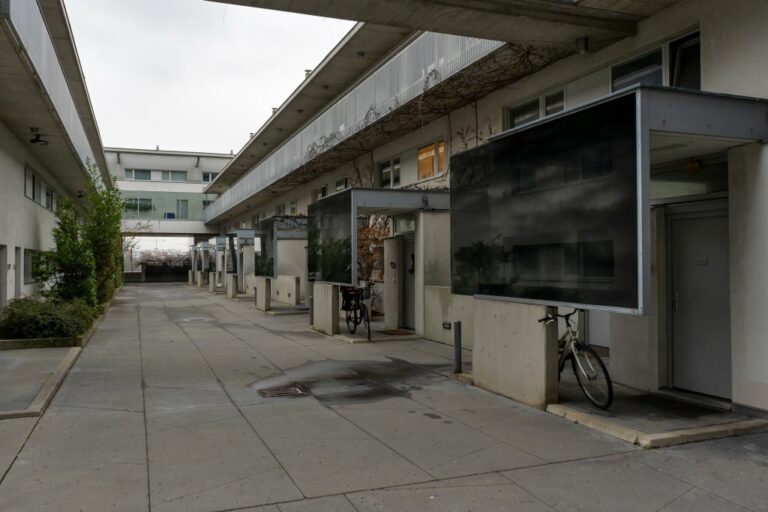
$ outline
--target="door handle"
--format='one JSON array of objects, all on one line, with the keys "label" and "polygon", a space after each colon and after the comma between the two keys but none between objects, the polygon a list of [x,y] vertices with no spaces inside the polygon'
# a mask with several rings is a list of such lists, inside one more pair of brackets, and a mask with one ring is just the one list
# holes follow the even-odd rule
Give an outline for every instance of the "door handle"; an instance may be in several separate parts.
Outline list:
[{"label": "door handle", "polygon": [[672,308],[673,312],[678,312],[679,308],[679,293],[676,289],[676,291],[674,291],[671,298],[672,304]]}]

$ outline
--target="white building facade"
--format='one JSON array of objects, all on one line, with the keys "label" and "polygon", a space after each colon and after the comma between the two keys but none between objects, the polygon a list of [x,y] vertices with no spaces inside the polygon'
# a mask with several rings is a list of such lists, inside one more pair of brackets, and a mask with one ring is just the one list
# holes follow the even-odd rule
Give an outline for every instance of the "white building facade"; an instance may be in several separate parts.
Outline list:
[{"label": "white building facade", "polygon": [[[209,187],[223,194],[206,212],[206,221],[224,233],[274,215],[308,213],[309,205],[348,187],[448,189],[451,179],[451,157],[486,143],[490,136],[561,116],[638,84],[763,99],[768,98],[768,78],[763,71],[768,42],[761,25],[768,17],[768,4],[758,0],[744,0],[727,4],[714,0],[663,1],[643,12],[621,13],[635,16],[631,33],[576,47],[540,44],[534,40],[505,44],[459,36],[389,31],[388,48],[375,48],[383,57],[335,83],[330,78],[337,67],[350,67],[339,55],[373,54],[374,26],[359,25],[304,83]],[[594,310],[587,315],[588,336],[593,344],[610,346],[610,373],[616,382],[651,392],[664,389],[713,396],[746,409],[768,410],[768,345],[764,341],[768,303],[768,211],[768,154],[762,140],[673,136],[651,140],[646,218],[649,223],[649,301],[641,315]],[[464,344],[474,348],[474,377],[477,384],[540,407],[557,399],[552,334],[535,322],[547,312],[545,305],[511,303],[451,291],[451,214],[420,210],[392,216],[391,239],[385,245],[386,316],[428,338],[449,343],[453,339],[444,322],[463,321]],[[301,105],[303,95],[328,86],[334,97],[313,111]],[[291,130],[276,131],[293,115]],[[711,293],[696,291],[702,281]],[[306,119],[300,123],[294,119],[301,110]],[[389,268],[405,268],[411,272],[388,272]]]}]

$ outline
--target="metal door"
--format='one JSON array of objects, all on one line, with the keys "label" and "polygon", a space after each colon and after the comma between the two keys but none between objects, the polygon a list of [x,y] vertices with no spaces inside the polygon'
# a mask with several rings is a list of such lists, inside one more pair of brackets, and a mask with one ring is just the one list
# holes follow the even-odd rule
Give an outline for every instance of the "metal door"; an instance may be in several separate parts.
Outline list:
[{"label": "metal door", "polygon": [[731,363],[729,285],[729,254],[727,210],[711,210],[689,213],[673,214],[669,216],[670,263],[671,273],[669,291],[671,338],[671,380],[673,387],[722,398],[731,399]]},{"label": "metal door", "polygon": [[415,329],[415,292],[416,288],[415,283],[415,239],[413,234],[409,234],[402,237],[402,245],[403,255],[402,259],[403,275],[403,302],[402,300],[403,313],[402,328]]},{"label": "metal door", "polygon": [[0,307],[7,305],[8,281],[8,265],[7,246],[3,245],[0,245]]}]

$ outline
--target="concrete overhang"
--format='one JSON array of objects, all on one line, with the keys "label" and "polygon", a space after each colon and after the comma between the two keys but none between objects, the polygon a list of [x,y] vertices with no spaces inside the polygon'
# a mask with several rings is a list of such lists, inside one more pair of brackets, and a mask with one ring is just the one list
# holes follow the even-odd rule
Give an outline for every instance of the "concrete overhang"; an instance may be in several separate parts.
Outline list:
[{"label": "concrete overhang", "polygon": [[591,45],[598,47],[634,33],[638,22],[678,2],[680,0],[661,0],[632,2],[596,0],[338,0],[211,0],[219,2],[312,15],[373,23],[404,28],[502,41],[542,45],[551,44],[573,46],[578,38],[589,37]]},{"label": "concrete overhang", "polygon": [[[48,169],[60,186],[76,197],[90,178],[86,166],[86,160],[91,159],[99,168],[105,183],[109,183],[104,154],[96,129],[96,140],[89,138],[87,125],[95,126],[90,104],[77,106],[78,98],[71,92],[77,88],[76,84],[71,84],[64,65],[59,62],[54,43],[49,36],[47,27],[57,16],[48,11],[46,18],[36,2],[23,2],[15,1],[0,2],[0,89],[4,91],[0,98],[0,119],[28,151]],[[45,144],[31,142],[37,133]],[[81,84],[84,89],[78,63],[74,61]],[[58,21],[67,24],[66,19]],[[87,110],[84,118],[80,115]]]},{"label": "concrete overhang", "polygon": [[111,184],[99,129],[90,98],[85,79],[66,10],[63,0],[37,0],[53,43],[63,72],[65,76],[79,116],[95,158],[95,163],[99,168],[104,183]]},{"label": "concrete overhang", "polygon": [[375,64],[406,41],[413,32],[407,29],[359,23],[346,35],[256,133],[206,189],[206,193],[222,193],[292,136],[297,131],[319,114],[329,103],[356,83]]}]

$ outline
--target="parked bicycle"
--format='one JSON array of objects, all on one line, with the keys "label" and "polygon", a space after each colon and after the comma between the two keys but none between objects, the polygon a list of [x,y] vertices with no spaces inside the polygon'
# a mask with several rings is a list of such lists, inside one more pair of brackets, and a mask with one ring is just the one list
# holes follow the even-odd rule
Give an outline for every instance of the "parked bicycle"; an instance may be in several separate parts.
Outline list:
[{"label": "parked bicycle", "polygon": [[570,313],[564,315],[556,314],[551,314],[539,320],[539,323],[548,323],[555,322],[559,318],[564,318],[566,326],[566,332],[558,341],[558,369],[559,375],[562,373],[565,363],[569,358],[578,383],[581,389],[589,401],[598,408],[606,409],[611,405],[613,398],[613,386],[607,370],[599,355],[591,347],[580,341],[574,323],[571,316],[584,310],[575,309]]},{"label": "parked bicycle", "polygon": [[364,288],[348,287],[341,288],[342,300],[342,311],[346,311],[346,322],[350,334],[354,334],[357,330],[357,326],[362,324],[368,333],[370,333],[370,319],[369,312],[364,300],[370,293],[371,284],[369,282]]}]

